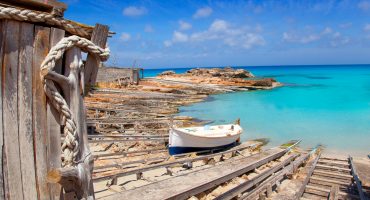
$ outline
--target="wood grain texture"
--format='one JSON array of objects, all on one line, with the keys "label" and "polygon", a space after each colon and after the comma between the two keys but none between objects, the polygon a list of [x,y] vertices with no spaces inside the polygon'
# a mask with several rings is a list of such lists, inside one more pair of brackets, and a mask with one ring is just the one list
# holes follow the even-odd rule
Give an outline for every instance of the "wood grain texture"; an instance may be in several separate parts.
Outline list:
[{"label": "wood grain texture", "polygon": [[[5,199],[4,193],[4,189],[3,162],[3,146],[4,142],[3,133],[4,135],[3,128],[3,108],[2,103],[3,99],[2,90],[2,86],[0,86],[0,112],[1,110],[0,117],[0,199]],[[5,24],[6,24],[4,20],[0,20],[0,66],[1,67],[0,72],[0,83],[2,83],[2,66],[3,58],[4,40],[4,36],[5,36],[4,32],[5,28]]]},{"label": "wood grain texture", "polygon": [[32,127],[33,129],[32,110],[32,64],[33,56],[32,58],[33,50],[34,26],[35,25],[27,23],[21,23],[20,29],[19,48],[18,89],[18,106],[19,128],[19,138],[21,162],[22,180],[24,199],[37,199],[36,180],[34,157],[34,145]]},{"label": "wood grain texture", "polygon": [[43,85],[41,81],[40,72],[40,67],[42,62],[48,53],[49,52],[50,38],[50,28],[39,26],[35,26],[34,52],[33,57],[33,82],[32,86],[33,90],[33,128],[35,151],[35,160],[37,183],[38,195],[38,199],[50,199],[49,189],[48,185],[46,181],[47,169],[48,171],[47,162],[48,164],[47,155],[48,147],[47,143],[48,139],[47,128],[47,117],[46,96],[43,89]]},{"label": "wood grain texture", "polygon": [[2,84],[3,92],[3,121],[4,135],[4,149],[6,156],[6,167],[5,165],[7,176],[7,185],[6,198],[13,199],[23,199],[23,194],[20,157],[18,134],[18,104],[17,93],[18,67],[19,39],[20,23],[13,21],[7,21],[7,23],[4,50],[4,54],[2,66],[3,70]]},{"label": "wood grain texture", "polygon": [[27,9],[29,9],[46,12],[50,12],[54,9],[53,8],[65,10],[67,8],[66,4],[60,2],[55,0],[11,0],[0,0],[0,3],[19,7]]},{"label": "wood grain texture", "polygon": [[[48,172],[52,169],[61,167],[61,137],[62,131],[61,127],[59,123],[59,114],[48,102],[47,107],[47,122],[49,138],[48,139],[48,143],[51,148],[48,148]],[[55,28],[51,28],[50,41],[50,48],[56,45],[65,35],[65,31],[60,29]],[[61,190],[61,186],[58,184],[50,184],[51,196],[52,199],[59,199],[60,194]],[[62,72],[62,58],[56,62],[54,71],[61,74]],[[57,84],[56,85],[61,92]]]},{"label": "wood grain texture", "polygon": [[[91,54],[88,54],[86,61],[85,68],[85,75],[84,73],[85,78],[84,79],[87,86],[85,91],[87,92],[90,87],[95,85],[96,80],[98,71],[99,68],[101,63],[99,58]],[[107,38],[109,30],[108,26],[103,25],[99,24],[96,24],[92,34],[91,41],[95,44],[103,48],[107,47],[106,46]]]}]

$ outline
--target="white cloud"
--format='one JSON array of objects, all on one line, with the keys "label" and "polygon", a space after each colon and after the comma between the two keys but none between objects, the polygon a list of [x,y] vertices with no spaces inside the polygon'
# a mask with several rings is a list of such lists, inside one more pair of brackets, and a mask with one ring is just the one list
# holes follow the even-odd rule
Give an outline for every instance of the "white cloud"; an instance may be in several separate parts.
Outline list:
[{"label": "white cloud", "polygon": [[300,43],[305,44],[310,43],[316,41],[320,39],[320,36],[316,34],[303,35],[303,36],[293,33],[288,32],[284,32],[283,35],[283,40],[287,42],[296,43]]},{"label": "white cloud", "polygon": [[365,24],[364,29],[363,27],[364,31],[370,31],[370,24]]},{"label": "white cloud", "polygon": [[127,33],[121,33],[120,38],[121,41],[125,42],[130,40],[131,39],[131,35]]},{"label": "white cloud", "polygon": [[203,18],[207,17],[211,15],[213,11],[212,8],[208,7],[204,7],[199,9],[198,9],[194,15],[193,14],[193,18]]},{"label": "white cloud", "polygon": [[199,32],[195,32],[190,35],[184,33],[179,31],[174,31],[173,34],[172,39],[164,41],[164,46],[169,47],[177,43],[182,43],[186,42],[193,43],[199,43],[213,40],[217,43],[220,43],[232,47],[239,47],[249,49],[256,46],[260,46],[265,44],[264,38],[259,34],[255,31],[257,30],[261,31],[263,29],[259,24],[258,27],[249,29],[241,27],[237,27],[233,26],[225,20],[217,19],[210,24],[208,29]]},{"label": "white cloud", "polygon": [[217,19],[211,24],[210,29],[210,31],[216,31],[214,32],[222,31],[226,31],[228,27],[228,23],[226,21],[218,19]]},{"label": "white cloud", "polygon": [[362,1],[357,4],[358,8],[364,11],[366,11],[370,10],[370,1]]},{"label": "white cloud", "polygon": [[123,14],[126,16],[132,17],[139,16],[147,14],[148,10],[144,7],[128,6],[130,7],[126,7],[123,11]]},{"label": "white cloud", "polygon": [[282,37],[283,41],[293,43],[307,44],[319,41],[321,41],[321,44],[326,44],[330,46],[335,47],[346,44],[350,42],[349,38],[344,36],[339,32],[335,32],[332,28],[328,27],[319,32],[317,30],[316,33],[311,31],[311,33],[306,34],[302,32],[284,32]]},{"label": "white cloud", "polygon": [[173,37],[172,41],[175,42],[187,42],[189,38],[187,34],[182,33],[178,31],[174,31],[173,36]]},{"label": "white cloud", "polygon": [[191,29],[192,27],[193,26],[189,23],[181,20],[179,22],[179,29],[184,31],[187,30]]},{"label": "white cloud", "polygon": [[154,32],[154,30],[152,26],[150,25],[146,25],[144,29],[144,31],[149,33]]}]

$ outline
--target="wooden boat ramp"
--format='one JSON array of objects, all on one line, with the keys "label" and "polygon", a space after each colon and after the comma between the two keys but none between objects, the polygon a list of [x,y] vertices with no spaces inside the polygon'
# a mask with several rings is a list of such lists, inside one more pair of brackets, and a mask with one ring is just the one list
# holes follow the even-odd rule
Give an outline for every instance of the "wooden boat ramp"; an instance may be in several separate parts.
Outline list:
[{"label": "wooden boat ramp", "polygon": [[356,168],[353,162],[353,158],[350,156],[347,158],[337,158],[318,155],[309,170],[306,178],[304,181],[302,186],[298,192],[297,197],[303,197],[300,199],[328,199],[332,200],[337,199],[366,199],[365,192],[356,170]]}]

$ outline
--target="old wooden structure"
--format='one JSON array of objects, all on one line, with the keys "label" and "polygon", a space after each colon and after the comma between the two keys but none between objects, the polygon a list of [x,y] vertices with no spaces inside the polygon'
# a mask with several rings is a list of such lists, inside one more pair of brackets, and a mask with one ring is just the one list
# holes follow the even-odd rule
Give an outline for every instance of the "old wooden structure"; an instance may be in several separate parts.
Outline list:
[{"label": "old wooden structure", "polygon": [[[91,176],[93,165],[93,159],[90,152],[87,140],[85,117],[85,110],[83,100],[84,94],[89,87],[95,84],[96,76],[100,63],[108,58],[109,51],[105,48],[109,32],[107,26],[97,24],[94,28],[64,19],[63,15],[66,5],[55,0],[0,0],[0,80],[1,84],[0,95],[0,199],[94,199],[94,192]],[[81,51],[87,52],[87,59],[83,66]]]}]

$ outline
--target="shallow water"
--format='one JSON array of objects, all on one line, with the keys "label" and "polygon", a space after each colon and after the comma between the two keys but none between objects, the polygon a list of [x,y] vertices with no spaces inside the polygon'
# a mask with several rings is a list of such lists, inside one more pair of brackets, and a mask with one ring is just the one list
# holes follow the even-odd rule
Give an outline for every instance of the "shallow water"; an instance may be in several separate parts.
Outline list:
[{"label": "shallow water", "polygon": [[[302,146],[306,148],[321,144],[330,151],[350,153],[354,155],[367,155],[370,151],[370,65],[342,65],[338,66],[299,66],[277,67],[244,67],[259,77],[274,77],[286,86],[266,91],[239,92],[215,95],[208,101],[182,107],[179,114],[204,119],[215,120],[215,124],[231,122],[240,117],[242,126],[245,130],[242,140],[257,138],[270,138],[270,146],[280,144],[292,139],[303,139]],[[146,75],[150,76],[160,71],[148,70]],[[183,72],[187,69],[177,69],[176,72]]]}]

